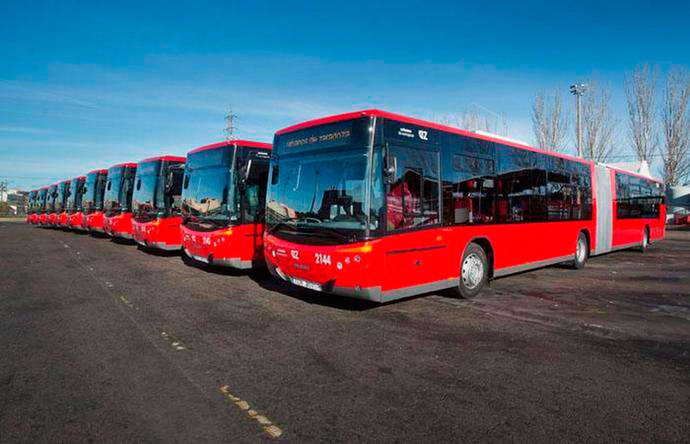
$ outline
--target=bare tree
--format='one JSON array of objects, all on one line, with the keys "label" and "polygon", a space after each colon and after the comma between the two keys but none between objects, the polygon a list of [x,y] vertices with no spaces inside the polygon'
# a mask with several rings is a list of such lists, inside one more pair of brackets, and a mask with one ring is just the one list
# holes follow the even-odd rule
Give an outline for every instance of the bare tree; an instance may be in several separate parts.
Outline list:
[{"label": "bare tree", "polygon": [[667,75],[661,110],[661,116],[664,139],[664,144],[660,149],[661,156],[663,163],[663,171],[664,179],[667,185],[678,185],[690,174],[690,154],[688,150],[690,142],[690,112],[688,108],[688,103],[690,96],[690,76],[687,71],[679,68],[672,68]]},{"label": "bare tree", "polygon": [[657,80],[657,71],[646,64],[637,67],[630,75],[625,77],[625,90],[628,112],[629,139],[639,161],[646,161],[650,165],[658,144],[656,127],[655,100],[655,92]]},{"label": "bare tree", "polygon": [[612,112],[610,105],[610,91],[606,88],[592,81],[589,85],[587,93],[583,95],[582,102],[582,112],[581,116],[583,140],[582,141],[582,151],[583,157],[589,160],[600,162],[605,162],[616,152],[616,142],[618,121]]},{"label": "bare tree", "polygon": [[485,131],[500,135],[507,136],[508,129],[507,120],[503,114],[497,114],[478,105],[474,105],[467,108],[459,114],[442,115],[439,121],[444,124],[449,125],[455,125],[460,128],[471,131]]},{"label": "bare tree", "polygon": [[562,102],[561,95],[555,90],[552,95],[548,96],[541,92],[536,95],[534,103],[532,107],[532,122],[533,130],[538,147],[547,151],[563,151],[568,129],[568,118],[562,107]]}]

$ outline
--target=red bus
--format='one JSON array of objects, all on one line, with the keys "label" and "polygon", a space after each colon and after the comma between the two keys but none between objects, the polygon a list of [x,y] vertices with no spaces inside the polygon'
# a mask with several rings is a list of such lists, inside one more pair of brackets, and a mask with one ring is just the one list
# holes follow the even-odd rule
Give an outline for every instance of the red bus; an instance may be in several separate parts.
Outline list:
[{"label": "red bus", "polygon": [[198,148],[188,152],[182,191],[182,207],[183,217],[182,232],[183,252],[189,257],[203,263],[245,269],[264,264],[262,241],[266,186],[271,148],[270,144],[235,139]]},{"label": "red bus", "polygon": [[46,202],[46,217],[45,222],[41,221],[46,225],[55,225],[56,219],[56,205],[58,194],[58,189],[59,183],[56,183],[49,186]]},{"label": "red bus", "polygon": [[143,246],[169,251],[180,250],[182,244],[180,227],[182,220],[180,210],[180,203],[185,161],[185,157],[173,156],[169,155],[145,159],[139,162],[137,166],[132,204],[134,216],[133,221],[133,232],[135,241]]},{"label": "red bus", "polygon": [[105,217],[103,226],[105,233],[112,237],[133,240],[132,221],[133,216],[132,209],[132,198],[134,187],[134,179],[137,167],[137,163],[123,163],[112,166],[108,170],[107,183],[104,198],[104,207]]},{"label": "red bus", "polygon": [[37,212],[38,216],[36,222],[42,225],[47,225],[47,204],[48,206],[50,187],[46,186],[40,189],[38,193]]},{"label": "red bus", "polygon": [[37,202],[38,198],[38,190],[30,190],[28,197],[28,208],[26,220],[26,223],[35,224],[37,220],[36,207]]},{"label": "red bus", "polygon": [[58,196],[56,199],[56,213],[55,225],[61,227],[67,227],[67,221],[68,217],[67,208],[67,200],[69,196],[71,180],[66,180],[59,183],[58,190]]},{"label": "red bus", "polygon": [[[107,169],[100,169],[89,172],[86,176],[82,197],[81,222],[81,229],[87,231],[99,233],[104,233],[104,220],[103,203],[108,171]],[[79,229],[79,226],[75,224],[74,227]]]},{"label": "red bus", "polygon": [[66,220],[66,226],[73,229],[82,229],[83,212],[82,211],[82,200],[84,192],[84,185],[86,180],[86,176],[80,176],[72,179],[70,182],[70,186],[66,203],[66,211],[67,215]]},{"label": "red bus", "polygon": [[[264,242],[267,265],[272,274],[291,283],[322,292],[383,302],[428,292],[447,289],[463,298],[476,296],[489,279],[566,261],[581,269],[589,255],[634,246],[646,247],[649,242],[664,237],[665,210],[661,183],[643,178],[562,154],[550,153],[507,141],[377,110],[367,110],[310,121],[276,132],[268,189]],[[617,199],[616,181],[620,172],[622,185]]]}]

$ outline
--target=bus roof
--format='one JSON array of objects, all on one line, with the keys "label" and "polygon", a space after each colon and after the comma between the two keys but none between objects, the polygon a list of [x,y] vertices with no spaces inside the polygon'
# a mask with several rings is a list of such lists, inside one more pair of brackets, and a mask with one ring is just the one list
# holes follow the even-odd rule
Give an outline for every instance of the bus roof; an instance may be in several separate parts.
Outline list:
[{"label": "bus roof", "polygon": [[319,125],[353,119],[368,116],[374,116],[431,128],[443,131],[462,135],[524,149],[588,164],[593,166],[593,162],[565,154],[554,152],[549,152],[517,142],[491,136],[423,120],[409,117],[376,109],[369,109],[352,112],[329,116],[296,124],[280,130],[274,134],[279,135],[308,128]]},{"label": "bus roof", "polygon": [[85,180],[86,178],[86,176],[79,176],[74,178],[73,177],[72,181],[79,180]]},{"label": "bus roof", "polygon": [[188,152],[188,155],[191,154],[207,150],[210,150],[226,146],[230,146],[235,144],[241,147],[251,148],[272,149],[272,145],[267,143],[250,141],[246,140],[233,140],[229,141],[225,141],[216,143],[196,148]]},{"label": "bus roof", "polygon": [[71,182],[71,179],[67,179],[60,181],[59,184],[67,183]]},{"label": "bus roof", "polygon": [[122,163],[111,166],[109,169],[120,168],[136,168],[137,164],[138,163],[129,162],[127,163]]},{"label": "bus roof", "polygon": [[152,157],[144,159],[138,162],[139,163],[149,162],[156,161],[163,161],[182,162],[186,162],[186,157],[170,155],[164,155],[162,156]]},{"label": "bus roof", "polygon": [[610,164],[603,163],[600,165],[603,165],[610,169],[620,173],[641,178],[655,182],[663,185],[663,180],[642,174],[622,168],[610,165]]},{"label": "bus roof", "polygon": [[107,174],[108,170],[106,169],[98,169],[87,172],[87,176],[89,174],[101,173],[102,174]]}]

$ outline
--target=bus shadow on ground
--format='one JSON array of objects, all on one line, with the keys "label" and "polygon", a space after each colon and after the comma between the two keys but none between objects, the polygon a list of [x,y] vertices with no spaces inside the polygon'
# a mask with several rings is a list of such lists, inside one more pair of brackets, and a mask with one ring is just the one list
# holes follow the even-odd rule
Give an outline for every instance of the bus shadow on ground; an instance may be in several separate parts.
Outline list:
[{"label": "bus shadow on ground", "polygon": [[112,242],[119,245],[137,245],[135,241],[127,239],[125,239],[117,237],[113,237],[112,236],[111,241]]},{"label": "bus shadow on ground", "polygon": [[146,247],[140,244],[136,244],[138,250],[149,255],[160,257],[170,257],[179,256],[180,254],[179,250],[172,250],[172,251],[155,248]]},{"label": "bus shadow on ground", "polygon": [[179,254],[183,263],[186,265],[208,273],[220,275],[236,277],[245,276],[250,273],[246,270],[242,270],[226,267],[210,265],[206,263],[196,260],[183,253],[176,252],[176,254]]},{"label": "bus shadow on ground", "polygon": [[[266,268],[261,268],[250,273],[249,277],[263,289],[311,304],[315,304],[330,308],[351,311],[367,311],[379,307],[389,306],[399,301],[394,301],[390,303],[382,304],[376,302],[315,291],[299,287],[271,276]],[[413,299],[408,297],[406,300]]]}]

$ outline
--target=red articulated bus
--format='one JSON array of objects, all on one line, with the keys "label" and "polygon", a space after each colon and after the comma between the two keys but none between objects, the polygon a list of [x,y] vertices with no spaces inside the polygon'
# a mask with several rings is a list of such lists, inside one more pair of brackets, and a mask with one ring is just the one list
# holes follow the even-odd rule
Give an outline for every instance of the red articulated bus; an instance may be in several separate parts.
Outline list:
[{"label": "red articulated bus", "polygon": [[35,224],[37,219],[36,210],[36,205],[38,197],[38,190],[30,190],[28,197],[28,209],[26,219],[26,224]]},{"label": "red articulated bus", "polygon": [[[89,172],[86,176],[82,199],[82,204],[81,229],[97,233],[104,233],[104,217],[103,205],[106,182],[107,182],[108,169],[100,169]],[[80,228],[75,223],[74,228]]]},{"label": "red articulated bus", "polygon": [[48,193],[46,201],[46,219],[44,225],[55,225],[57,216],[55,210],[56,212],[56,205],[58,194],[58,189],[59,183],[55,183],[49,187]]},{"label": "red articulated bus", "polygon": [[35,223],[42,225],[47,225],[47,208],[49,197],[50,187],[46,186],[41,188],[38,193],[37,212],[38,216]]},{"label": "red articulated bus", "polygon": [[67,210],[67,200],[69,196],[71,180],[66,180],[59,183],[58,190],[58,196],[56,199],[56,220],[54,225],[66,228],[67,226],[68,215]]},{"label": "red articulated bus", "polygon": [[143,246],[169,251],[180,250],[182,244],[180,203],[185,161],[186,157],[172,156],[167,155],[145,159],[139,162],[137,166],[132,204],[134,216],[133,221],[133,232],[135,241]]},{"label": "red articulated bus", "polygon": [[183,220],[182,229],[184,253],[193,259],[208,264],[247,269],[264,263],[262,242],[267,175],[271,149],[270,144],[241,140],[234,140],[197,148],[188,153],[182,192],[182,204]]},{"label": "red articulated bus", "polygon": [[276,132],[268,189],[264,243],[266,260],[270,273],[288,282],[322,292],[383,302],[428,292],[447,289],[463,298],[476,296],[489,279],[556,263],[571,262],[580,269],[590,255],[635,246],[646,248],[649,242],[664,237],[665,208],[661,183],[570,156],[545,152],[509,141],[376,110],[366,110],[302,123]]},{"label": "red articulated bus", "polygon": [[132,198],[134,187],[134,179],[137,167],[137,163],[123,163],[112,166],[108,170],[107,183],[104,198],[104,203],[105,217],[103,226],[105,233],[112,237],[133,240],[132,221],[133,217],[132,208]]},{"label": "red articulated bus", "polygon": [[83,217],[82,206],[82,200],[84,192],[84,185],[86,180],[86,176],[80,176],[72,179],[70,182],[70,186],[66,203],[66,226],[71,229],[76,229],[81,230]]}]

